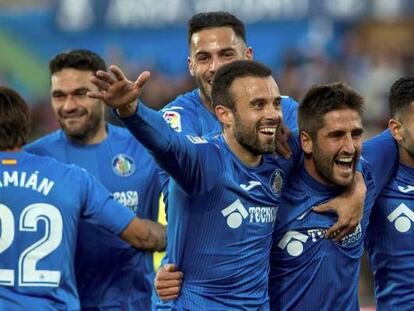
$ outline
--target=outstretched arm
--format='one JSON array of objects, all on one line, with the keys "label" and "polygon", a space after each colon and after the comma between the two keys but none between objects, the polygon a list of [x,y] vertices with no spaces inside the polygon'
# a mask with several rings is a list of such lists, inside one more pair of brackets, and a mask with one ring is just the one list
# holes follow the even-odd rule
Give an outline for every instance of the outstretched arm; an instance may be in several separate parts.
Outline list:
[{"label": "outstretched arm", "polygon": [[366,187],[362,173],[357,171],[352,186],[344,193],[332,200],[316,207],[313,210],[317,212],[335,212],[338,216],[338,220],[326,233],[326,238],[332,238],[337,242],[341,240],[341,239],[355,231],[363,216],[365,200]]},{"label": "outstretched arm", "polygon": [[154,251],[161,251],[165,250],[166,244],[166,227],[156,222],[148,220],[135,217],[124,230],[120,233],[120,237],[124,240],[128,242],[135,247],[139,249]]},{"label": "outstretched arm", "polygon": [[110,66],[110,72],[99,71],[90,80],[100,88],[100,92],[88,92],[88,96],[101,99],[109,106],[116,109],[119,116],[131,133],[152,153],[160,167],[173,177],[187,194],[204,193],[212,189],[220,180],[222,163],[220,156],[219,148],[214,144],[210,144],[204,139],[181,135],[172,130],[170,126],[165,122],[161,115],[137,102],[140,93],[149,77],[149,72],[142,72],[135,82],[129,81],[117,66]]}]

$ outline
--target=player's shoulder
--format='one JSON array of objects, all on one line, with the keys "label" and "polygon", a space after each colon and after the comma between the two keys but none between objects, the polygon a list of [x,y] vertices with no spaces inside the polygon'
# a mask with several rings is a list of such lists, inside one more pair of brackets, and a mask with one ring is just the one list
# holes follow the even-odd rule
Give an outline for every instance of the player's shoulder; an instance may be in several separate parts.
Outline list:
[{"label": "player's shoulder", "polygon": [[55,147],[56,145],[64,143],[66,139],[62,130],[58,130],[56,131],[41,137],[40,138],[25,146],[24,149],[31,152],[34,151],[39,151]]},{"label": "player's shoulder", "polygon": [[108,124],[108,128],[109,134],[108,138],[109,140],[109,144],[113,145],[113,148],[111,147],[112,150],[118,150],[122,149],[127,150],[133,150],[138,153],[144,152],[145,150],[144,146],[135,138],[127,128],[122,127],[111,124]]},{"label": "player's shoulder", "polygon": [[285,95],[281,95],[282,103],[283,104],[287,105],[288,103],[289,107],[295,108],[299,105],[298,104],[294,99],[289,96]]},{"label": "player's shoulder", "polygon": [[108,126],[108,132],[110,133],[110,137],[111,137],[114,139],[130,140],[135,139],[128,129],[126,128],[115,125],[108,123],[107,128]]},{"label": "player's shoulder", "polygon": [[42,155],[34,154],[26,150],[26,158],[28,162],[32,166],[36,167],[36,165],[40,169],[44,168],[51,172],[56,173],[61,173],[65,174],[70,173],[75,176],[84,174],[85,170],[74,164],[70,164],[61,162],[57,160],[53,157],[46,155]]},{"label": "player's shoulder", "polygon": [[201,104],[201,100],[199,94],[199,89],[195,89],[193,90],[180,95],[161,109],[162,112],[169,111],[176,111],[178,112],[188,110],[193,110],[197,108],[197,106]]},{"label": "player's shoulder", "polygon": [[367,178],[373,178],[371,177],[374,171],[374,169],[370,163],[362,156],[361,156],[358,163],[358,169],[363,175],[365,180],[367,180]]}]

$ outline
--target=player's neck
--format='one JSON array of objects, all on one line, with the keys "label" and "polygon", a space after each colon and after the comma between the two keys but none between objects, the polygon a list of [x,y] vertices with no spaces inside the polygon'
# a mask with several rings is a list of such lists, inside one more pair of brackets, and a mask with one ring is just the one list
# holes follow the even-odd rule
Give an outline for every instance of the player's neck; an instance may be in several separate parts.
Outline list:
[{"label": "player's neck", "polygon": [[310,155],[309,157],[305,155],[303,163],[305,169],[308,174],[314,179],[320,183],[327,186],[334,186],[334,185],[325,179],[318,171],[315,164],[314,160]]},{"label": "player's neck", "polygon": [[401,163],[412,168],[414,168],[414,159],[413,155],[409,154],[405,148],[402,148],[400,145],[399,150],[399,159],[400,163]]},{"label": "player's neck", "polygon": [[241,162],[245,165],[249,167],[254,167],[258,166],[261,162],[262,158],[262,155],[253,154],[253,153],[248,150],[237,141],[234,136],[227,131],[225,130],[223,134],[225,140],[229,148]]},{"label": "player's neck", "polygon": [[211,100],[206,97],[203,93],[204,92],[199,91],[200,96],[201,100],[204,105],[210,112],[214,114],[215,113],[214,110]]},{"label": "player's neck", "polygon": [[98,144],[105,140],[107,138],[108,134],[107,125],[106,123],[103,119],[95,131],[92,131],[81,137],[75,136],[68,136],[68,139],[72,141],[74,143],[81,145],[89,145]]}]

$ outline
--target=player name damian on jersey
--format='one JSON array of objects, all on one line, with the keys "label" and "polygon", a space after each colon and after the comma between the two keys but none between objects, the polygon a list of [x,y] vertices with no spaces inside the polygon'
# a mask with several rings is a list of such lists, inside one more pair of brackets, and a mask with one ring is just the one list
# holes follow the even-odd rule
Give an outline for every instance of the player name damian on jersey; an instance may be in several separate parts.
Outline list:
[{"label": "player name damian on jersey", "polygon": [[4,171],[2,175],[0,175],[0,187],[7,187],[9,186],[25,188],[29,188],[43,194],[43,195],[47,196],[53,187],[55,183],[47,178],[43,178],[39,176],[37,171],[33,173],[27,174],[27,172],[21,171],[11,171],[13,172]]}]

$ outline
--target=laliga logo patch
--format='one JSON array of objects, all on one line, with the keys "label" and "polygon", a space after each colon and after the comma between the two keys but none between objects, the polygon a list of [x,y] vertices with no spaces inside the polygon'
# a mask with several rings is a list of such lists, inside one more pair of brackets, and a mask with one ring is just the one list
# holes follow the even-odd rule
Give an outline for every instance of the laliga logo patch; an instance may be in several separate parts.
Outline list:
[{"label": "laliga logo patch", "polygon": [[163,113],[163,117],[169,126],[175,130],[175,131],[180,132],[182,131],[181,122],[181,117],[179,113],[174,111],[167,111]]},{"label": "laliga logo patch", "polygon": [[113,158],[112,163],[112,168],[114,172],[118,175],[122,177],[126,177],[131,175],[135,170],[135,164],[133,160],[128,156],[124,154],[118,154]]},{"label": "laliga logo patch", "polygon": [[270,187],[276,195],[277,193],[279,196],[282,189],[284,181],[284,174],[282,170],[278,169],[276,169],[272,175],[272,177],[270,180]]}]

